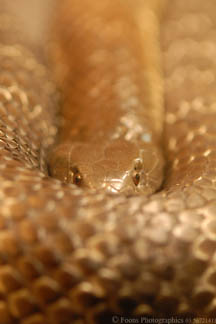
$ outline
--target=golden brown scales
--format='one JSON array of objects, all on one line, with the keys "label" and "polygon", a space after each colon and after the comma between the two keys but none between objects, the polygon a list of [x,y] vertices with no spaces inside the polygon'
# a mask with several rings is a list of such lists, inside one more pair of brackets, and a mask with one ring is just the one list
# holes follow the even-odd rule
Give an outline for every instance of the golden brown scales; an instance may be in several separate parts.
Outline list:
[{"label": "golden brown scales", "polygon": [[48,136],[52,131],[52,88],[46,84],[47,77],[31,58],[30,67],[26,65],[28,54],[13,54],[15,50],[0,48],[1,81],[0,170],[1,185],[0,190],[1,203],[0,208],[0,290],[1,294],[0,309],[0,323],[38,324],[45,323],[95,323],[98,319],[105,324],[105,315],[137,314],[163,317],[177,315],[181,317],[193,316],[215,318],[216,314],[215,301],[215,195],[215,138],[216,134],[215,121],[215,21],[216,5],[214,0],[203,1],[199,0],[176,0],[169,6],[166,20],[162,26],[162,43],[165,74],[165,100],[166,104],[165,143],[168,166],[167,176],[163,192],[149,198],[143,197],[129,198],[91,193],[66,185],[47,177],[45,172],[39,172],[39,165],[46,161],[39,156],[41,140],[45,147],[50,142]]}]

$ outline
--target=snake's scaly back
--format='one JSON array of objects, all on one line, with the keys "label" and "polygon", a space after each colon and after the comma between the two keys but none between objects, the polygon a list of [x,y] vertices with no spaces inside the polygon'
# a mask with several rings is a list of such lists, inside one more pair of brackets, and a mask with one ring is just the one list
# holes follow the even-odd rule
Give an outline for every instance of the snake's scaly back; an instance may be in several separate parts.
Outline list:
[{"label": "snake's scaly back", "polygon": [[45,71],[25,49],[5,46],[0,46],[0,118],[0,156],[0,320],[0,324],[58,324],[111,323],[113,319],[138,315],[164,318],[176,315],[181,318],[202,318],[201,322],[209,318],[214,320],[216,315],[216,257],[215,223],[216,203],[215,173],[216,154],[215,99],[216,53],[215,44],[216,22],[216,0],[173,0],[169,5],[166,18],[162,25],[162,42],[165,77],[165,96],[166,110],[164,143],[168,160],[167,176],[163,191],[150,197],[140,196],[127,198],[122,195],[113,195],[80,189],[73,185],[67,185],[49,177],[38,169],[46,165],[41,144],[45,147],[52,142],[53,132],[53,88],[46,75]]}]

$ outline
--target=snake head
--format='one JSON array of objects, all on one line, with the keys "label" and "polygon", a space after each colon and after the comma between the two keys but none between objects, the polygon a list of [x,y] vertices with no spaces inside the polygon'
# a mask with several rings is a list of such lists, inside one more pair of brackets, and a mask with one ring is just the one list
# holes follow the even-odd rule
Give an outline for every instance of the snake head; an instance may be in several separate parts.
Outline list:
[{"label": "snake head", "polygon": [[96,143],[68,143],[57,146],[50,154],[48,160],[50,175],[66,183],[73,183],[83,188],[98,189],[103,189],[112,193],[123,193],[129,195],[136,193],[150,194],[156,191],[160,186],[162,182],[163,172],[163,165],[161,153],[156,148],[146,144],[139,145],[123,140],[118,139],[112,142]]}]

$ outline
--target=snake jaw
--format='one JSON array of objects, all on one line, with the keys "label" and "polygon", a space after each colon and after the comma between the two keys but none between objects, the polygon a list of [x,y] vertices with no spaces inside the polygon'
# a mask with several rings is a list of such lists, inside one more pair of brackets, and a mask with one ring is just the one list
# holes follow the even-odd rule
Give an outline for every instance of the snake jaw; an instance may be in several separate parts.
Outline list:
[{"label": "snake jaw", "polygon": [[130,186],[131,188],[130,181],[130,173],[131,172],[127,171],[121,176],[123,177],[106,177],[103,182],[102,187],[104,189],[108,192],[113,193],[131,192],[132,194],[132,187],[129,191]]},{"label": "snake jaw", "polygon": [[142,170],[141,172],[137,172],[137,170],[131,169],[130,171],[126,171],[122,177],[123,178],[117,177],[119,178],[109,178],[105,179],[102,185],[102,189],[110,193],[119,194],[117,193],[122,193],[127,196],[130,195],[139,194],[148,195],[155,191],[154,190],[151,185],[148,181],[148,179],[144,171]]},{"label": "snake jaw", "polygon": [[108,192],[113,193],[119,193],[121,189],[121,181],[120,183],[117,179],[116,183],[115,181],[111,181],[107,183],[105,182],[102,187]]}]

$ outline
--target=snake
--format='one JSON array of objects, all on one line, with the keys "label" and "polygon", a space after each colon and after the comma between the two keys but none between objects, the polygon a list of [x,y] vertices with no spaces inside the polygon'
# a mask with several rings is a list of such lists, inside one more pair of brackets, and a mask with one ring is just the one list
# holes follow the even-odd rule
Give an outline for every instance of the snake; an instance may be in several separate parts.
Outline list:
[{"label": "snake", "polygon": [[[0,324],[17,324],[147,323],[151,322],[180,323],[214,322],[216,317],[216,220],[216,180],[215,157],[216,125],[215,84],[216,62],[216,4],[214,0],[170,0],[163,9],[159,1],[137,1],[73,1],[65,0],[57,5],[53,41],[49,47],[54,64],[49,68],[34,48],[29,50],[5,16],[1,14],[0,45],[0,218]],[[100,128],[94,109],[102,106],[115,109],[101,112],[107,116],[107,123],[102,122],[102,136],[96,141]],[[104,179],[108,179],[108,187],[119,168],[118,187],[107,191],[104,187]],[[76,112],[87,103],[91,110],[89,118],[86,109],[78,122]],[[104,151],[118,142],[109,160],[105,164]],[[142,180],[152,167],[157,174],[149,177],[149,187]],[[90,167],[79,159],[80,155],[91,162]],[[123,160],[119,153],[119,141],[122,141]],[[140,155],[142,144],[149,154]],[[96,137],[87,144],[90,132]],[[121,178],[125,171],[128,177],[125,183]],[[134,169],[133,162],[138,160],[139,169]],[[57,118],[59,108],[63,113],[63,118]],[[94,150],[98,156],[93,160]],[[110,174],[105,170],[111,168]]]},{"label": "snake", "polygon": [[[62,26],[55,31],[56,41],[53,46],[54,62],[58,62],[56,74],[56,79],[60,81],[59,87],[64,90],[64,103],[61,110],[62,124],[59,130],[59,144],[50,153],[49,166],[51,175],[63,181],[79,183],[83,187],[94,189],[104,188],[111,192],[123,192],[128,195],[135,192],[146,194],[154,193],[160,186],[163,178],[163,163],[158,140],[162,126],[158,124],[158,118],[154,118],[154,112],[162,110],[158,103],[154,103],[155,97],[149,89],[154,74],[159,76],[159,56],[157,46],[157,28],[151,28],[151,23],[155,27],[157,20],[157,11],[152,9],[152,2],[146,4],[142,11],[142,18],[133,17],[130,6],[119,3],[114,4],[107,1],[91,3],[87,1],[81,5],[87,9],[83,10],[79,4],[69,2],[61,6],[55,26]],[[150,27],[148,38],[152,38],[150,43],[141,28],[139,33],[138,24],[147,21],[145,28]],[[152,52],[156,52],[155,62],[149,62],[151,58],[146,57],[145,46],[149,46],[150,57]],[[78,95],[84,90],[82,84],[87,77],[92,86],[86,89],[86,95]],[[85,27],[76,38],[74,32],[79,24],[83,24]],[[83,57],[81,50],[76,54],[74,48],[79,48],[79,44],[84,44],[83,53],[89,53]],[[73,97],[75,87],[79,102]],[[97,35],[96,28],[101,28],[101,33]],[[70,47],[66,49],[67,42],[71,43]],[[99,23],[102,16],[104,21]],[[103,90],[104,96],[99,95]],[[68,24],[72,28],[65,28]],[[156,9],[162,5],[157,4]]]}]

